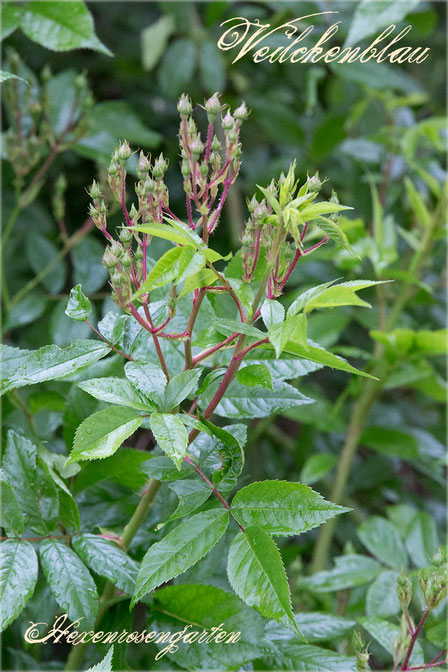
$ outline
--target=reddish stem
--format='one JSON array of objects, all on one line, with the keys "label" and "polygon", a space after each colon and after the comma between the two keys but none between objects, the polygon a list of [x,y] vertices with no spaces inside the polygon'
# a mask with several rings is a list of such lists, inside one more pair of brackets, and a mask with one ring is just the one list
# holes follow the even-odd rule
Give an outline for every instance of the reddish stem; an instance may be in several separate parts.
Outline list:
[{"label": "reddish stem", "polygon": [[429,614],[430,610],[427,608],[423,613],[421,619],[411,637],[410,643],[400,670],[408,670],[407,666],[413,650],[419,634]]},{"label": "reddish stem", "polygon": [[236,332],[230,336],[223,341],[204,352],[199,355],[193,359],[193,367],[199,362],[208,357],[232,341],[238,336],[238,332]]},{"label": "reddish stem", "polygon": [[281,282],[279,287],[281,291],[282,290],[285,284],[286,284],[290,277],[299,259],[302,255],[300,248],[297,248],[295,255],[287,272],[284,278]]},{"label": "reddish stem", "polygon": [[248,346],[243,350],[240,352],[242,358],[251,350],[261,345],[269,342],[269,338],[265,338],[252,344]]},{"label": "reddish stem", "polygon": [[125,200],[126,196],[125,173],[124,167],[120,172],[120,200],[122,209],[127,225],[131,227],[132,223],[127,210]]},{"label": "reddish stem", "polygon": [[210,157],[211,147],[213,135],[213,130],[214,128],[212,123],[208,123],[207,136],[206,150],[205,159],[208,164],[208,162]]},{"label": "reddish stem", "polygon": [[127,359],[131,361],[136,361],[130,356],[123,352],[118,349],[107,339],[86,319],[84,320],[87,324],[101,339],[103,341],[113,350]]},{"label": "reddish stem", "polygon": [[328,236],[329,235],[325,234],[324,238],[320,241],[311,247],[303,251],[303,255],[307,254],[311,252],[316,249],[328,241]]},{"label": "reddish stem", "polygon": [[187,195],[186,198],[186,202],[188,218],[190,228],[194,230],[197,226],[199,222],[199,220],[198,219],[198,223],[194,224],[192,214],[191,198]]}]

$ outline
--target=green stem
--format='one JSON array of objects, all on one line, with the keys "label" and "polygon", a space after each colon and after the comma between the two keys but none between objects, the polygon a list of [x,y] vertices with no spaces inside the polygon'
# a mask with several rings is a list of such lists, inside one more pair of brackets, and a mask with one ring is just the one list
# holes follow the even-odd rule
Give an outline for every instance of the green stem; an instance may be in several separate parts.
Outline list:
[{"label": "green stem", "polygon": [[[150,478],[146,488],[134,513],[125,528],[122,537],[122,546],[126,550],[140,527],[146,518],[161,485],[160,481]],[[103,592],[100,598],[100,603],[95,623],[94,630],[97,630],[115,595],[115,587],[111,582],[107,581]],[[75,672],[79,670],[83,662],[84,656],[89,643],[73,646],[67,660],[65,670]]]}]

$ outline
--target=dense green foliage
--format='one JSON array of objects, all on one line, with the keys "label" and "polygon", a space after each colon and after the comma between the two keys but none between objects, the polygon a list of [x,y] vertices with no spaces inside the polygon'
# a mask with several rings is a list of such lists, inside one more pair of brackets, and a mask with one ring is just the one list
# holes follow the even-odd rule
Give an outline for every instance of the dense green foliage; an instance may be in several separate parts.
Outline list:
[{"label": "dense green foliage", "polygon": [[[341,670],[443,668],[446,629],[446,552],[439,546],[445,535],[443,402],[446,395],[443,361],[447,349],[443,276],[446,199],[444,91],[444,5],[413,2],[330,3],[340,12],[340,38],[362,46],[392,23],[413,26],[407,42],[431,47],[431,56],[421,64],[271,64],[240,60],[216,48],[221,22],[236,15],[280,25],[297,16],[328,9],[327,3],[257,2],[158,3],[8,2],[2,4],[4,141],[1,391],[3,398],[1,623],[4,669],[255,669]],[[237,643],[134,643],[55,645],[23,642],[31,621],[51,624],[62,613],[80,630],[179,632],[188,624],[201,632],[220,625],[227,632],[242,632]],[[318,16],[309,45],[323,32],[326,19]]]}]

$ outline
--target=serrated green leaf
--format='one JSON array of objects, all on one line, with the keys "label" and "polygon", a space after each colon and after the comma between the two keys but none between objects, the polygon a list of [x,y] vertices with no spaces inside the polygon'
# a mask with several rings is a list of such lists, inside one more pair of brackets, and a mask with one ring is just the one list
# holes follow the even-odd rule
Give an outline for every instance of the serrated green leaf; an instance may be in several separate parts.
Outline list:
[{"label": "serrated green leaf", "polygon": [[148,411],[154,410],[155,406],[153,402],[147,398],[140,392],[134,388],[132,384],[127,380],[110,377],[96,378],[78,383],[77,386],[95,398],[113,404],[130,407],[135,409]]},{"label": "serrated green leaf", "polygon": [[243,527],[255,525],[269,533],[278,536],[285,536],[298,535],[322,524],[335,516],[350,510],[327,501],[320,495],[304,484],[282,481],[268,480],[250,484],[238,491],[232,501],[231,508],[232,514]]},{"label": "serrated green leaf", "polygon": [[150,417],[150,423],[151,429],[157,442],[160,447],[174,462],[180,471],[183,459],[186,454],[188,443],[188,435],[186,430],[180,419],[175,415],[167,413],[152,413]]},{"label": "serrated green leaf", "polygon": [[176,284],[183,282],[190,277],[197,275],[205,265],[207,260],[206,259],[205,251],[195,251],[194,248],[188,247],[184,247],[178,262],[178,272],[176,278]]},{"label": "serrated green leaf", "polygon": [[283,322],[285,317],[285,310],[282,304],[278,301],[274,300],[266,299],[261,307],[261,316],[265,325],[267,330],[269,330],[275,325],[279,324]]},{"label": "serrated green leaf", "polygon": [[387,566],[399,570],[408,566],[408,559],[405,547],[397,530],[391,522],[378,516],[372,516],[361,524],[357,530],[358,537],[371,554]]},{"label": "serrated green leaf", "polygon": [[214,546],[224,533],[228,525],[229,515],[225,509],[214,509],[209,511],[196,514],[180,524],[160,541],[152,545],[144,557],[137,578],[134,596],[131,603],[131,607],[145,595],[164,583],[172,579],[185,571],[205,555]]},{"label": "serrated green leaf", "polygon": [[83,562],[94,572],[100,576],[104,577],[113,583],[120,590],[129,595],[133,593],[138,570],[138,563],[130,557],[112,541],[95,534],[84,534],[72,538],[72,545],[74,549]]},{"label": "serrated green leaf", "polygon": [[[290,341],[285,346],[285,352],[289,353],[332,368],[369,378],[374,378],[371,375],[352,366],[344,359],[316,345],[312,341],[308,340],[306,346]],[[261,346],[262,348],[268,346]]]},{"label": "serrated green leaf", "polygon": [[[303,636],[308,643],[335,639],[343,635],[357,623],[350,619],[322,612],[312,612],[294,613],[294,617]],[[294,634],[287,630],[277,623],[271,623],[269,628],[266,633],[268,638],[274,642],[289,641],[294,639]]]},{"label": "serrated green leaf", "polygon": [[222,492],[227,492],[235,486],[238,478],[242,471],[244,464],[244,453],[240,444],[236,437],[232,434],[224,429],[213,424],[198,413],[201,422],[207,429],[211,435],[218,439],[218,444],[216,449],[220,456],[222,461],[222,466],[213,473],[213,482]]},{"label": "serrated green leaf", "polygon": [[91,314],[91,305],[89,299],[84,295],[80,284],[79,284],[72,288],[66,310],[65,309],[65,314],[72,319],[78,321],[83,321]]},{"label": "serrated green leaf", "polygon": [[62,349],[54,345],[45,346],[35,351],[25,350],[4,345],[0,346],[2,365],[0,392],[2,394],[16,388],[62,377],[73,372],[78,369],[99,360],[112,350],[107,344],[96,341],[84,339],[75,340],[68,348]]},{"label": "serrated green leaf", "polygon": [[42,568],[53,595],[61,608],[72,622],[82,618],[82,626],[87,628],[93,626],[98,608],[98,595],[95,583],[86,567],[74,551],[67,546],[64,542],[53,539],[46,539],[41,542],[39,553]]},{"label": "serrated green leaf", "polygon": [[270,370],[273,380],[277,380],[282,381],[301,377],[320,369],[323,365],[303,359],[284,353],[278,358],[273,350],[261,350],[255,349],[247,354],[242,363],[240,370],[247,366],[254,364],[260,364],[264,365]]},{"label": "serrated green leaf", "polygon": [[255,364],[251,365],[248,365],[238,370],[236,377],[237,381],[241,384],[248,387],[262,387],[270,389],[273,389],[273,385],[271,373],[268,367],[262,364]]},{"label": "serrated green leaf", "polygon": [[263,529],[254,526],[247,528],[236,536],[231,545],[229,551],[227,570],[229,581],[236,594],[248,605],[256,608],[263,616],[276,620],[300,636],[301,634],[292,614],[291,599],[287,578],[281,557],[276,544]]},{"label": "serrated green leaf", "polygon": [[21,510],[27,517],[27,525],[39,534],[46,534],[55,527],[58,517],[58,492],[45,462],[39,457],[36,446],[27,439],[9,429],[3,457],[3,469],[4,475],[13,488],[14,494],[19,504]]},{"label": "serrated green leaf", "polygon": [[330,239],[334,240],[337,245],[342,247],[352,254],[358,256],[349,243],[348,239],[345,233],[340,226],[330,219],[325,217],[319,216],[321,217],[317,217],[318,226]]},{"label": "serrated green leaf", "polygon": [[251,325],[236,320],[228,319],[216,319],[213,324],[213,328],[214,328],[221,333],[227,336],[234,333],[243,334],[256,339],[262,339],[266,337],[266,334]]},{"label": "serrated green leaf", "polygon": [[167,383],[166,377],[161,368],[150,362],[127,362],[125,365],[125,374],[129,381],[146,397],[153,401],[156,405],[160,405],[164,396]]},{"label": "serrated green leaf", "polygon": [[113,669],[112,664],[112,660],[114,649],[113,644],[104,658],[100,662],[86,670],[86,672],[109,672]]},{"label": "serrated green leaf", "polygon": [[289,669],[300,671],[327,672],[331,669],[331,672],[354,672],[356,669],[356,660],[354,656],[348,656],[334,651],[311,645],[305,644],[300,644],[295,642],[291,642],[281,646],[281,651]]},{"label": "serrated green leaf", "polygon": [[182,401],[190,396],[197,388],[199,378],[202,372],[201,369],[185,370],[172,378],[167,385],[161,406],[165,410],[169,410],[179,405]]},{"label": "serrated green leaf", "polygon": [[322,215],[339,212],[345,210],[349,210],[354,208],[349,206],[344,206],[338,203],[332,202],[326,201],[328,202],[322,202],[310,204],[299,210],[301,216],[303,220],[310,221],[314,220]]},{"label": "serrated green leaf", "polygon": [[381,565],[374,559],[366,556],[355,554],[349,554],[341,556],[335,558],[335,567],[331,570],[325,570],[317,573],[310,577],[305,578],[300,581],[300,587],[308,589],[314,592],[331,592],[362,585],[369,583],[378,576],[382,569]]},{"label": "serrated green leaf", "polygon": [[133,295],[132,300],[137,298],[148,292],[172,282],[178,276],[179,268],[178,263],[184,249],[181,247],[174,247],[165,252],[158,260],[149,274],[145,281]]},{"label": "serrated green leaf", "polygon": [[0,526],[4,528],[8,537],[16,537],[21,535],[24,530],[24,522],[19,503],[10,484],[6,478],[5,478],[3,470],[0,470],[1,499],[0,518]]},{"label": "serrated green leaf", "polygon": [[97,483],[107,480],[130,488],[134,490],[139,490],[147,482],[147,476],[144,470],[145,462],[149,460],[150,456],[148,453],[132,448],[122,447],[119,451],[104,460],[98,460],[85,463],[76,478],[74,485],[75,492],[79,492]]},{"label": "serrated green leaf", "polygon": [[72,450],[66,464],[84,460],[104,458],[112,455],[129,436],[135,432],[142,422],[142,417],[133,409],[116,405],[93,414],[81,423],[76,432]]},{"label": "serrated green leaf", "polygon": [[185,281],[184,285],[178,297],[181,298],[189,293],[194,290],[199,288],[213,285],[216,282],[217,278],[216,274],[210,269],[202,269],[197,273],[188,277]]},{"label": "serrated green leaf", "polygon": [[271,192],[270,190],[257,185],[257,188],[262,192],[270,206],[276,214],[276,215],[281,216],[281,209],[280,204]]},{"label": "serrated green leaf", "polygon": [[320,293],[333,284],[336,281],[330,281],[311,288],[300,294],[291,304],[288,309],[287,313],[288,317],[295,315],[305,308],[308,302],[313,298],[320,295]]},{"label": "serrated green leaf", "polygon": [[26,6],[21,18],[20,27],[29,38],[48,49],[56,51],[66,51],[79,48],[89,48],[110,56],[112,52],[104,46],[95,34],[92,16],[84,3],[77,0],[70,0],[63,5],[58,2],[43,2],[35,0]]},{"label": "serrated green leaf", "polygon": [[179,500],[179,504],[174,512],[167,521],[167,523],[190,514],[207,501],[211,494],[212,490],[209,485],[202,481],[185,478],[179,481],[175,481],[169,484],[169,488],[175,492]]},{"label": "serrated green leaf", "polygon": [[38,566],[36,553],[30,543],[16,539],[10,539],[1,543],[0,548],[2,561],[0,568],[0,633],[20,615],[34,591],[38,574]]},{"label": "serrated green leaf", "polygon": [[[229,418],[255,418],[266,417],[272,414],[281,412],[289,408],[300,405],[313,403],[313,400],[300,393],[296,388],[284,382],[273,380],[273,389],[259,388],[248,388],[234,381],[230,385],[225,395],[218,405],[215,412],[219,415]],[[212,384],[207,391],[207,399],[211,398],[211,393],[215,390]]]}]

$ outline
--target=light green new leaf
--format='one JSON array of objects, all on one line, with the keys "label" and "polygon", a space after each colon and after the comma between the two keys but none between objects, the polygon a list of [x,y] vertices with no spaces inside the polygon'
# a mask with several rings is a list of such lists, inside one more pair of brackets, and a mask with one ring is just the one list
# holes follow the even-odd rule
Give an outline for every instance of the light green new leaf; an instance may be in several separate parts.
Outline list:
[{"label": "light green new leaf", "polygon": [[300,636],[302,636],[294,619],[291,604],[291,598],[287,579],[280,553],[274,542],[263,529],[254,526],[247,528],[236,536],[229,549],[227,572],[230,584],[238,596],[251,607],[255,607],[263,616],[276,620]]},{"label": "light green new leaf", "polygon": [[210,496],[213,490],[204,481],[185,478],[185,479],[169,483],[169,488],[175,492],[179,500],[179,504],[174,512],[170,517],[167,522],[169,522],[185,516],[191,513],[204,503]]},{"label": "light green new leaf", "polygon": [[214,509],[194,515],[180,524],[160,541],[152,545],[144,557],[137,578],[134,596],[131,603],[131,607],[144,596],[162,584],[174,578],[188,569],[204,556],[217,542],[222,536],[227,528],[229,517],[228,512],[223,509]]},{"label": "light green new leaf", "polygon": [[78,321],[83,321],[91,314],[91,305],[89,299],[84,295],[80,284],[77,284],[71,291],[65,314],[72,319]]},{"label": "light green new leaf", "polygon": [[196,369],[192,370],[186,370],[175,376],[170,380],[166,388],[162,405],[163,410],[169,410],[179,405],[179,404],[196,390],[200,376],[202,372],[201,369]]},{"label": "light green new leaf", "polygon": [[280,204],[271,192],[270,190],[257,185],[257,187],[263,194],[274,212],[279,216],[281,215],[281,209]]},{"label": "light green new leaf", "polygon": [[151,429],[158,444],[162,449],[174,462],[180,471],[183,459],[186,454],[188,443],[188,435],[186,430],[180,419],[176,416],[168,413],[152,413],[150,417],[150,423]]},{"label": "light green new leaf", "polygon": [[269,330],[275,325],[279,324],[283,322],[285,317],[285,310],[282,304],[278,301],[274,300],[266,299],[261,308],[261,316],[265,325],[267,330]]},{"label": "light green new leaf", "polygon": [[38,534],[46,534],[55,527],[59,515],[58,492],[47,465],[39,456],[36,446],[27,439],[9,429],[3,456],[3,473],[6,480],[10,483],[20,507],[21,512],[27,516],[27,525]]},{"label": "light green new leaf", "polygon": [[250,484],[238,491],[232,501],[231,510],[235,518],[243,527],[255,525],[269,533],[278,536],[288,536],[300,534],[320,525],[335,516],[350,510],[327,501],[320,495],[304,484],[282,481],[268,480]]},{"label": "light green new leaf", "polygon": [[377,561],[370,557],[356,554],[348,554],[335,558],[335,567],[331,570],[325,570],[317,573],[310,577],[305,578],[300,581],[300,587],[305,588],[314,592],[333,592],[362,585],[369,583],[378,576],[382,569],[381,565]]},{"label": "light green new leaf", "polygon": [[206,259],[205,251],[196,251],[191,247],[182,248],[182,253],[178,262],[178,273],[176,277],[176,284],[183,282],[190,277],[198,274],[205,265],[207,260]]},{"label": "light green new leaf", "polygon": [[1,28],[0,39],[3,40],[15,31],[19,26],[21,17],[23,12],[23,8],[12,3],[2,3],[0,8],[1,12],[1,19],[0,24]]},{"label": "light green new leaf", "polygon": [[308,302],[314,298],[314,297],[319,296],[322,292],[336,281],[330,281],[311,288],[300,294],[292,303],[289,307],[287,313],[288,317],[295,315],[305,308]]},{"label": "light green new leaf", "polygon": [[429,212],[421,195],[417,190],[412,181],[407,177],[405,177],[405,183],[407,195],[413,211],[419,223],[425,228],[429,226],[431,221],[431,217]]},{"label": "light green new leaf", "polygon": [[133,409],[121,406],[114,406],[92,414],[79,426],[76,432],[72,450],[65,464],[86,460],[104,458],[112,455],[129,436],[135,432],[142,422],[142,417]]},{"label": "light green new leaf", "polygon": [[350,373],[370,378],[374,378],[371,375],[352,366],[344,359],[328,351],[308,340],[306,346],[290,341],[286,344],[284,351],[317,363]]},{"label": "light green new leaf", "polygon": [[72,538],[72,545],[74,549],[83,562],[94,572],[100,576],[104,577],[113,583],[120,590],[132,596],[138,571],[138,563],[130,557],[112,541],[95,534],[84,534]]},{"label": "light green new leaf", "polygon": [[185,281],[183,288],[179,295],[179,299],[186,295],[190,292],[202,287],[211,286],[216,282],[217,278],[216,274],[210,269],[202,269],[197,273],[188,277]]},{"label": "light green new leaf", "polygon": [[361,541],[371,554],[387,566],[399,570],[408,566],[408,557],[404,545],[397,529],[391,522],[378,516],[372,516],[365,521],[358,527],[357,532]]},{"label": "light green new leaf", "polygon": [[88,668],[87,672],[111,672],[112,668],[112,661],[114,649],[114,646],[111,646],[105,657],[98,663],[92,667]]},{"label": "light green new leaf", "polygon": [[311,221],[318,218],[322,215],[336,213],[345,210],[350,210],[354,208],[349,206],[344,206],[338,203],[327,201],[326,202],[322,202],[310,204],[299,210],[300,215],[304,221]]},{"label": "light green new leaf", "polygon": [[261,387],[273,389],[272,376],[268,366],[261,364],[253,364],[240,369],[237,373],[236,376],[237,381],[241,384],[248,387]]},{"label": "light green new leaf", "polygon": [[235,333],[243,334],[256,339],[263,339],[267,335],[255,327],[246,323],[243,323],[237,320],[227,319],[216,319],[213,323],[213,328],[214,328],[221,333],[227,336],[231,335]]},{"label": "light green new leaf", "polygon": [[141,393],[158,405],[162,402],[165,391],[167,380],[165,375],[161,368],[150,362],[127,362],[125,365],[125,375],[134,387],[138,389]]},{"label": "light green new leaf", "polygon": [[38,565],[36,553],[30,543],[16,539],[10,539],[1,543],[0,550],[2,561],[0,567],[0,631],[2,631],[19,616],[34,592],[38,574]]},{"label": "light green new leaf", "polygon": [[307,459],[300,473],[300,480],[307,485],[310,485],[320,480],[331,471],[338,461],[338,456],[328,453],[315,453]]},{"label": "light green new leaf", "polygon": [[89,48],[110,56],[112,52],[106,47],[102,43],[95,34],[92,16],[84,3],[78,0],[72,0],[62,3],[53,1],[49,2],[35,0],[26,5],[21,20],[20,26],[23,31],[30,39],[47,48],[56,51],[66,51],[79,48]]},{"label": "light green new leaf", "polygon": [[349,243],[348,239],[345,233],[340,226],[330,219],[325,217],[319,216],[317,220],[319,228],[331,239],[334,240],[337,245],[343,247],[349,252],[357,256],[358,256]]},{"label": "light green new leaf", "polygon": [[156,263],[146,279],[132,297],[133,300],[152,290],[165,285],[172,281],[177,277],[178,271],[178,262],[183,250],[183,247],[175,247],[170,249],[161,256]]},{"label": "light green new leaf", "polygon": [[1,373],[0,393],[2,394],[16,388],[62,377],[98,360],[108,354],[111,350],[107,344],[96,341],[84,339],[78,339],[67,348],[62,349],[55,345],[45,346],[35,351],[25,350],[5,345],[0,345],[0,352],[2,364]]},{"label": "light green new leaf", "polygon": [[67,546],[64,542],[52,539],[44,539],[40,546],[39,553],[42,568],[53,595],[60,607],[72,622],[82,618],[82,626],[88,628],[93,626],[98,608],[98,595],[95,583],[87,568],[74,551]]},{"label": "light green new leaf", "polygon": [[153,402],[140,392],[127,380],[110,377],[97,378],[77,383],[78,387],[97,399],[110,403],[118,405],[125,406],[140,410],[154,410],[155,406]]}]

